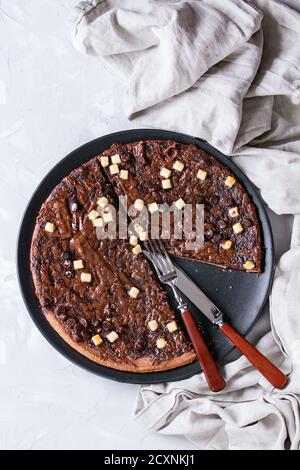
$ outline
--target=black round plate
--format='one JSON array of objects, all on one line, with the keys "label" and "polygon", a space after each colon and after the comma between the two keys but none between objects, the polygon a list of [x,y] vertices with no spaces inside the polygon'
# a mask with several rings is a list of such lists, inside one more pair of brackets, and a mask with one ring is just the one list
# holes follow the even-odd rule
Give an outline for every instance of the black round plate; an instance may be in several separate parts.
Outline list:
[{"label": "black round plate", "polygon": [[[94,156],[107,148],[115,142],[127,143],[132,141],[152,139],[166,140],[170,139],[187,144],[193,144],[205,150],[231,169],[244,186],[257,208],[262,230],[264,254],[263,272],[259,275],[233,270],[225,271],[217,267],[189,260],[179,260],[178,263],[224,313],[227,319],[241,334],[246,335],[250,330],[257,319],[268,297],[272,281],[274,261],[273,256],[273,243],[271,229],[262,199],[252,184],[239,168],[232,163],[227,157],[205,142],[200,139],[178,133],[163,130],[147,129],[138,129],[113,133],[94,140],[73,151],[56,165],[47,175],[40,184],[33,195],[26,209],[20,229],[18,241],[17,260],[19,281],[24,301],[31,316],[36,325],[48,341],[61,353],[71,361],[89,371],[107,378],[128,383],[158,383],[185,379],[201,371],[198,362],[171,370],[160,372],[144,373],[140,374],[115,370],[95,363],[71,348],[53,329],[45,318],[40,308],[35,293],[30,268],[30,246],[36,218],[41,206],[52,190],[58,183],[74,169]],[[221,360],[233,349],[231,343],[207,321],[205,317],[191,304],[190,306],[195,316],[203,326],[208,341],[217,360]]]}]

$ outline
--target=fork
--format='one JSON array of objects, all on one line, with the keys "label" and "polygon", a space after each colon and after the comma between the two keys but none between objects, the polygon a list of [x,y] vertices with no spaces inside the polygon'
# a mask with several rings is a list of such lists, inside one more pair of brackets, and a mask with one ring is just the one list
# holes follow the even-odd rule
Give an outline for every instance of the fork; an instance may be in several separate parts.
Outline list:
[{"label": "fork", "polygon": [[177,304],[177,308],[181,314],[182,319],[190,339],[192,343],[198,359],[204,373],[209,387],[214,392],[221,391],[225,386],[224,380],[205,342],[202,334],[187,305],[181,296],[177,288],[177,274],[170,258],[161,240],[149,239],[144,244],[144,253],[153,265],[160,282],[171,287],[173,293]]}]

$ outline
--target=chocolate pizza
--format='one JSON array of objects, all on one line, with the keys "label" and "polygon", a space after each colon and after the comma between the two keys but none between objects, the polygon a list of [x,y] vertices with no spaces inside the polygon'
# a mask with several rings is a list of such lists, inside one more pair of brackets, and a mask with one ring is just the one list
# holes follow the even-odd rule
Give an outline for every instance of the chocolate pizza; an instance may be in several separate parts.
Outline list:
[{"label": "chocolate pizza", "polygon": [[[196,357],[188,337],[168,302],[167,294],[160,285],[143,253],[143,242],[148,239],[151,225],[146,228],[128,215],[129,230],[126,235],[118,236],[120,214],[124,208],[120,207],[120,197],[126,197],[128,207],[132,207],[137,215],[142,213],[157,214],[158,225],[161,229],[161,218],[167,207],[172,208],[170,221],[174,223],[174,213],[189,206],[203,206],[203,236],[201,246],[191,250],[186,242],[190,235],[185,233],[178,239],[173,228],[164,242],[169,252],[176,256],[187,257],[222,267],[260,272],[262,253],[259,223],[255,208],[244,188],[228,168],[196,146],[169,141],[151,141],[124,144],[118,142],[73,171],[56,186],[42,206],[37,218],[31,246],[31,268],[36,294],[44,314],[57,333],[72,347],[97,363],[117,369],[138,372],[165,370],[192,362]],[[116,236],[110,236],[108,227],[116,226]]]}]

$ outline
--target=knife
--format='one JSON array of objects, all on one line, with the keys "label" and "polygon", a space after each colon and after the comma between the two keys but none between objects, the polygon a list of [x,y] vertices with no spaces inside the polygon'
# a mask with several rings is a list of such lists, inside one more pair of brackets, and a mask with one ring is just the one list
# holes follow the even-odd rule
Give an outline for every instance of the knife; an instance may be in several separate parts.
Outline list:
[{"label": "knife", "polygon": [[240,351],[261,374],[276,388],[280,389],[286,386],[287,380],[287,376],[282,372],[250,343],[237,331],[223,319],[223,313],[204,293],[189,277],[185,272],[174,263],[178,278],[177,285],[178,289],[212,322]]}]

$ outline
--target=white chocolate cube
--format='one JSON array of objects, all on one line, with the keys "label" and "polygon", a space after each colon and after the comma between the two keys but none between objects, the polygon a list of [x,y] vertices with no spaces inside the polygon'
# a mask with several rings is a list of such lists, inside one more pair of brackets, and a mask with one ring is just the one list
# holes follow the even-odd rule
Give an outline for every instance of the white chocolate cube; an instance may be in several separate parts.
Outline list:
[{"label": "white chocolate cube", "polygon": [[103,218],[99,217],[93,220],[93,225],[96,227],[103,227],[104,225],[104,223]]},{"label": "white chocolate cube", "polygon": [[107,156],[101,156],[100,158],[100,162],[102,167],[107,167],[109,164],[109,157]]},{"label": "white chocolate cube", "polygon": [[184,163],[180,162],[181,161],[176,160],[173,166],[173,169],[179,172],[181,172],[184,168],[185,164],[184,166]]},{"label": "white chocolate cube", "polygon": [[119,175],[121,179],[126,180],[128,179],[128,170],[123,170],[123,169],[121,170]]},{"label": "white chocolate cube", "polygon": [[95,335],[91,338],[93,343],[94,343],[95,346],[98,346],[103,343],[103,341],[100,335],[98,334]]},{"label": "white chocolate cube", "polygon": [[174,331],[178,330],[178,326],[176,322],[177,321],[172,321],[170,322],[166,325],[169,332],[176,332]]},{"label": "white chocolate cube", "polygon": [[236,181],[234,177],[232,176],[228,176],[225,181],[225,185],[230,188],[234,185]]},{"label": "white chocolate cube", "polygon": [[138,243],[132,250],[132,252],[136,255],[142,253],[142,249],[140,245]]},{"label": "white chocolate cube", "polygon": [[160,171],[160,175],[164,178],[169,178],[171,174],[171,171],[168,169],[164,167],[162,167]]},{"label": "white chocolate cube", "polygon": [[111,343],[115,342],[119,337],[119,336],[115,331],[111,331],[106,337]]},{"label": "white chocolate cube", "polygon": [[112,174],[112,175],[120,173],[119,172],[119,168],[117,164],[113,164],[109,166],[110,173]]},{"label": "white chocolate cube", "polygon": [[199,169],[197,173],[197,178],[203,181],[204,180],[206,179],[207,173],[207,172],[201,169]]},{"label": "white chocolate cube", "polygon": [[136,246],[138,243],[138,239],[135,235],[131,235],[129,241],[129,242],[132,246]]},{"label": "white chocolate cube", "polygon": [[50,232],[48,233],[53,233],[55,230],[55,225],[53,223],[47,222],[45,225],[45,231]]},{"label": "white chocolate cube", "polygon": [[148,322],[148,326],[151,331],[155,331],[158,327],[158,324],[156,320],[152,320]]},{"label": "white chocolate cube", "polygon": [[81,282],[90,283],[91,281],[91,274],[89,273],[82,272],[80,278]]},{"label": "white chocolate cube", "polygon": [[154,203],[148,204],[148,209],[151,214],[157,212],[159,209],[158,205],[155,201]]},{"label": "white chocolate cube", "polygon": [[229,250],[232,246],[232,241],[230,240],[226,240],[219,245],[225,250]]},{"label": "white chocolate cube", "polygon": [[232,218],[234,218],[238,216],[239,214],[238,207],[232,207],[234,208],[230,208],[228,212],[229,212],[229,216]]},{"label": "white chocolate cube", "polygon": [[91,210],[93,211],[89,212],[88,217],[90,220],[94,220],[99,217],[99,213],[95,210]]},{"label": "white chocolate cube", "polygon": [[175,203],[176,208],[180,210],[186,205],[185,201],[181,198],[179,198]]},{"label": "white chocolate cube", "polygon": [[136,200],[135,200],[134,204],[134,208],[137,210],[143,210],[144,206],[144,201],[142,199],[138,199]]},{"label": "white chocolate cube", "polygon": [[82,260],[80,259],[81,260],[77,260],[73,261],[73,265],[75,270],[79,269],[83,269],[84,265]]},{"label": "white chocolate cube", "polygon": [[111,156],[111,160],[113,164],[119,164],[121,163],[121,159],[119,154],[114,154],[116,155]]},{"label": "white chocolate cube", "polygon": [[100,197],[97,202],[98,205],[103,208],[104,207],[108,204],[108,199],[104,196],[102,197]]},{"label": "white chocolate cube", "polygon": [[162,188],[164,189],[168,189],[172,188],[171,180],[169,179],[164,179],[166,180],[162,180]]},{"label": "white chocolate cube", "polygon": [[167,342],[164,338],[159,338],[156,340],[156,344],[157,348],[162,349],[166,346]]},{"label": "white chocolate cube", "polygon": [[255,264],[251,261],[246,261],[243,265],[244,269],[248,270],[252,270],[255,266]]},{"label": "white chocolate cube", "polygon": [[233,229],[236,234],[238,234],[242,232],[243,230],[243,228],[241,224],[240,223],[236,223],[238,224],[233,225]]},{"label": "white chocolate cube", "polygon": [[135,287],[131,287],[131,288],[128,292],[129,296],[133,298],[137,298],[140,292],[139,289],[138,289]]}]

